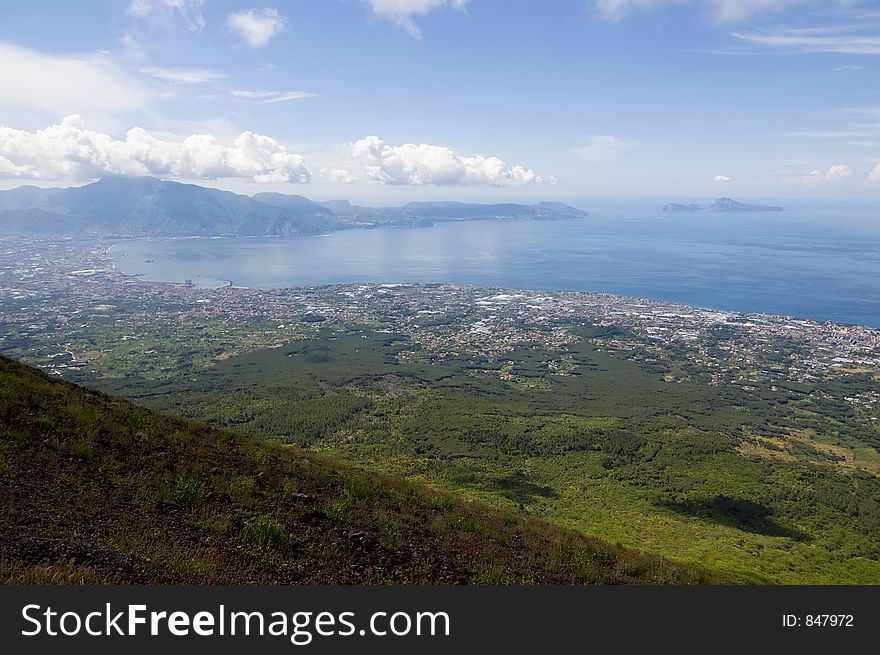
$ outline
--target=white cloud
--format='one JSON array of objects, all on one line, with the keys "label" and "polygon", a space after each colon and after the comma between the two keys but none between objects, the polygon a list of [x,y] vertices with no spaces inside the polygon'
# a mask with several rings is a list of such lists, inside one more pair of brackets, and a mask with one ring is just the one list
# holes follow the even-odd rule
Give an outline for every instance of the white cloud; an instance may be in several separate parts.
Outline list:
[{"label": "white cloud", "polygon": [[837,120],[834,129],[822,129],[800,130],[779,133],[779,136],[794,138],[819,139],[844,139],[846,144],[851,145],[863,144],[869,145],[880,136],[880,107],[870,106],[843,107],[843,113],[848,117],[842,122]]},{"label": "white cloud", "polygon": [[81,112],[110,112],[121,109],[141,109],[148,103],[151,93],[145,86],[134,80],[105,56],[66,55],[56,56],[47,55],[0,42],[0,107],[34,110],[55,116]]},{"label": "white cloud", "polygon": [[720,174],[713,177],[713,181],[717,183],[722,183],[722,184],[731,182],[732,178],[728,176],[721,174]]},{"label": "white cloud", "polygon": [[777,49],[789,49],[811,53],[830,53],[864,55],[880,55],[880,38],[875,31],[868,33],[853,32],[851,27],[843,27],[835,29],[811,29],[807,28],[785,29],[768,32],[740,32],[732,34],[737,38],[755,44]]},{"label": "white cloud", "polygon": [[311,174],[300,155],[294,154],[272,138],[247,131],[239,135],[232,146],[226,146],[210,135],[194,135],[178,140],[161,140],[139,127],[130,128],[123,140],[117,140],[107,134],[88,130],[79,116],[73,115],[45,129],[33,132],[0,127],[0,177],[58,180],[65,179],[86,180],[106,174],[135,175],[152,175],[185,179],[243,178],[258,182],[309,182]]},{"label": "white cloud", "polygon": [[333,183],[350,184],[356,181],[357,177],[352,174],[348,171],[344,169],[330,169],[324,168],[319,171],[320,176],[324,179]]},{"label": "white cloud", "polygon": [[416,38],[421,38],[421,31],[413,20],[413,16],[423,16],[434,10],[448,7],[458,10],[465,8],[467,0],[366,0],[375,15],[385,18],[390,20]]},{"label": "white cloud", "polygon": [[447,148],[433,145],[408,143],[398,146],[390,146],[376,136],[369,136],[349,145],[352,156],[371,179],[392,185],[433,185],[456,186],[472,185],[507,186],[524,185],[543,182],[532,170],[507,164],[496,157],[472,156],[461,156]]},{"label": "white cloud", "polygon": [[575,153],[588,161],[595,162],[605,162],[615,158],[624,150],[635,145],[610,135],[599,135],[590,137],[590,142],[586,145],[575,149]]},{"label": "white cloud", "polygon": [[318,94],[304,91],[288,91],[284,92],[276,91],[244,90],[232,90],[231,94],[236,97],[251,100],[258,104],[269,104],[309,98],[318,96]]},{"label": "white cloud", "polygon": [[767,13],[778,12],[791,6],[801,4],[808,4],[812,0],[713,0],[717,19],[723,22],[729,22],[743,20],[757,13]]},{"label": "white cloud", "polygon": [[878,164],[869,175],[867,179],[871,183],[880,183],[880,164]]},{"label": "white cloud", "polygon": [[800,178],[810,182],[835,182],[853,175],[853,170],[845,164],[831,165],[825,173],[820,170],[813,170]]},{"label": "white cloud", "polygon": [[272,97],[262,100],[259,104],[264,104],[275,103],[314,97],[318,97],[318,94],[304,91],[288,91],[279,93]]},{"label": "white cloud", "polygon": [[[670,0],[594,0],[594,4],[602,15],[611,20],[619,20],[632,11],[643,9],[649,9],[666,4],[670,4]],[[680,2],[685,0],[679,0]]]},{"label": "white cloud", "polygon": [[174,68],[144,67],[140,71],[152,77],[171,83],[190,84],[196,84],[223,79],[229,77],[224,73],[204,69],[192,68]]},{"label": "white cloud", "polygon": [[133,34],[124,34],[119,40],[122,50],[123,55],[130,60],[139,61],[145,61],[148,59],[147,50],[141,40]]},{"label": "white cloud", "polygon": [[[817,0],[594,0],[594,4],[602,15],[611,20],[619,20],[633,11],[651,9],[665,6],[678,5],[696,5],[700,8],[708,11],[713,20],[720,22],[732,22],[744,20],[759,14],[776,13],[793,6],[812,4],[817,4]],[[839,4],[846,6],[847,0],[839,0]]]},{"label": "white cloud", "polygon": [[794,138],[823,139],[829,139],[846,138],[850,139],[867,138],[880,136],[880,125],[874,127],[869,125],[864,127],[854,127],[853,129],[839,130],[806,130],[786,132],[779,133],[779,136]]},{"label": "white cloud", "polygon": [[839,165],[834,165],[830,166],[826,174],[828,178],[833,180],[840,179],[853,175],[852,169],[846,165],[841,164]]},{"label": "white cloud", "polygon": [[227,16],[225,23],[226,27],[250,47],[258,47],[266,45],[271,39],[285,29],[287,19],[279,14],[278,10],[273,8],[265,8],[263,9],[251,9],[234,13]]},{"label": "white cloud", "polygon": [[199,31],[206,25],[201,12],[202,0],[132,0],[128,9],[129,15],[139,18],[148,18],[156,21],[160,21],[170,25],[179,17],[183,22],[185,27],[191,31]]}]

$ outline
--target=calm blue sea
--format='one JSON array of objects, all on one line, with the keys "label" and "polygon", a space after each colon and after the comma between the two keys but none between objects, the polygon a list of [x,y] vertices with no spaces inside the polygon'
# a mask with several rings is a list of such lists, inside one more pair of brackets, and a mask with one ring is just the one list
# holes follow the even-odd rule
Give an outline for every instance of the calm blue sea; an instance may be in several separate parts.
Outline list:
[{"label": "calm blue sea", "polygon": [[155,281],[182,282],[187,278],[204,287],[225,279],[240,287],[285,287],[354,282],[456,282],[530,289],[599,291],[730,310],[762,312],[880,327],[880,205],[873,207],[788,208],[784,213],[701,214],[666,214],[654,208],[589,207],[593,216],[576,222],[489,221],[442,223],[423,229],[392,228],[338,232],[322,237],[189,239],[128,241],[114,245],[110,252],[121,271]]}]

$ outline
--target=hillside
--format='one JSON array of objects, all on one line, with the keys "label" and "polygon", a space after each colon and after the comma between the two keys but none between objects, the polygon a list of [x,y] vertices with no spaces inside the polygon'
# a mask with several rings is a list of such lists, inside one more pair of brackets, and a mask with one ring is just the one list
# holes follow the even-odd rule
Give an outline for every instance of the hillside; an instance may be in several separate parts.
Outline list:
[{"label": "hillside", "polygon": [[[366,207],[354,205],[346,200],[332,200],[313,204],[318,204],[341,220],[348,220],[359,226],[402,226],[429,227],[435,222],[477,220],[511,219],[532,220],[574,220],[588,217],[589,213],[557,201],[544,201],[529,205],[510,203],[485,204],[444,201],[411,202],[399,207]],[[294,208],[309,200],[300,196],[271,193],[258,193],[253,197],[261,202],[285,208]]]},{"label": "hillside", "polygon": [[0,193],[0,220],[6,233],[67,234],[86,234],[132,236],[213,236],[226,235],[249,236],[283,236],[315,234],[350,226],[325,209],[314,204],[300,206],[294,210],[262,203],[246,196],[220,190],[144,177],[138,178],[106,177],[94,183],[83,186],[59,189],[39,189],[24,187]]},{"label": "hillside", "polygon": [[110,176],[81,187],[43,189],[30,186],[0,192],[0,226],[5,234],[37,235],[185,237],[200,236],[288,236],[311,235],[355,227],[405,226],[428,227],[436,220],[467,220],[493,218],[517,218],[543,220],[566,220],[585,217],[587,213],[557,202],[544,202],[533,205],[501,204],[492,205],[440,202],[410,203],[402,207],[364,208],[342,201],[318,203],[301,196],[259,192],[253,197],[195,185],[166,181],[151,177],[130,177]]},{"label": "hillside", "polygon": [[55,379],[0,356],[0,582],[13,583],[702,583],[712,580],[694,571],[520,516],[489,509],[411,484],[336,464],[292,447],[284,447],[145,410],[129,403]]}]

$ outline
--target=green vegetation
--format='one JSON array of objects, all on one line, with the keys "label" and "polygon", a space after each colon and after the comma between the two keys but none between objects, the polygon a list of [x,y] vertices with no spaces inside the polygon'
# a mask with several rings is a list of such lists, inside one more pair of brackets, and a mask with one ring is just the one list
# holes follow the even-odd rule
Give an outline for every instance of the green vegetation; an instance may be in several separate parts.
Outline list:
[{"label": "green vegetation", "polygon": [[[577,328],[582,339],[561,352],[523,346],[497,361],[474,357],[402,361],[398,354],[414,346],[396,336],[352,327],[339,331],[324,330],[316,337],[228,358],[176,382],[139,378],[91,380],[102,389],[145,404],[255,436],[268,437],[461,496],[704,569],[738,582],[880,584],[880,497],[879,432],[850,406],[828,401],[873,383],[862,374],[810,384],[792,383],[754,387],[706,384],[704,372],[670,349],[667,360],[638,361],[605,345],[620,331]],[[373,502],[353,480],[322,510],[331,518],[345,519]],[[429,521],[436,535],[470,534],[462,515]],[[387,516],[370,514],[384,543],[394,544],[401,529]],[[496,580],[495,571],[486,569],[486,580]]]},{"label": "green vegetation", "polygon": [[696,568],[645,555],[531,518],[465,501],[418,484],[351,467],[320,455],[157,413],[44,375],[0,356],[0,582],[34,584],[157,583],[704,583],[717,580]]}]

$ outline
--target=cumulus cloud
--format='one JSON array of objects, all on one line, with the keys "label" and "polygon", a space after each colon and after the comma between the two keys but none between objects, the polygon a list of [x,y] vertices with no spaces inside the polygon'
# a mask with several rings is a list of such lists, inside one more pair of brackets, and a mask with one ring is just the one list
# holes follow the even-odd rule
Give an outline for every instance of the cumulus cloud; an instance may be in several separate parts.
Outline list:
[{"label": "cumulus cloud", "polygon": [[45,112],[53,115],[93,111],[102,113],[128,109],[140,110],[148,104],[151,93],[144,85],[134,80],[106,56],[48,55],[0,42],[0,107]]},{"label": "cumulus cloud", "polygon": [[820,182],[837,181],[849,177],[853,175],[853,170],[845,164],[831,165],[825,173],[820,170],[814,170],[801,177],[803,179],[812,182]]},{"label": "cumulus cloud", "polygon": [[409,143],[398,146],[390,146],[376,136],[369,136],[350,144],[350,153],[370,179],[392,185],[433,185],[456,186],[472,185],[505,186],[525,185],[543,182],[532,169],[509,165],[497,158],[477,155],[467,156],[459,155],[448,148],[434,145]]},{"label": "cumulus cloud", "polygon": [[196,68],[173,68],[145,67],[140,70],[145,74],[150,76],[167,82],[179,84],[196,84],[223,79],[229,76],[220,72]]},{"label": "cumulus cloud", "polygon": [[236,97],[253,101],[256,104],[269,104],[309,98],[318,96],[318,94],[304,91],[266,91],[244,90],[232,90],[231,94]]},{"label": "cumulus cloud", "polygon": [[421,32],[413,20],[413,16],[423,16],[434,10],[448,7],[458,10],[465,8],[467,0],[366,0],[375,15],[385,18],[390,20],[416,38],[421,38]]},{"label": "cumulus cloud", "polygon": [[350,184],[356,181],[357,177],[352,174],[348,171],[344,169],[330,169],[324,168],[319,171],[320,176],[327,181],[335,183]]},{"label": "cumulus cloud", "polygon": [[730,182],[732,178],[728,176],[721,174],[720,174],[713,177],[713,181],[717,183],[726,183]]},{"label": "cumulus cloud", "polygon": [[277,9],[270,8],[251,9],[233,13],[227,16],[225,23],[227,29],[236,35],[246,44],[251,47],[258,47],[266,45],[272,38],[284,30],[287,22],[286,18],[280,15]]},{"label": "cumulus cloud", "polygon": [[128,9],[129,15],[139,18],[148,18],[170,24],[175,20],[179,18],[187,29],[191,31],[199,31],[206,25],[201,12],[202,0],[132,0]]},{"label": "cumulus cloud", "polygon": [[868,178],[868,182],[875,183],[880,183],[880,164],[878,164],[869,175]]},{"label": "cumulus cloud", "polygon": [[599,135],[591,137],[587,145],[575,149],[575,153],[588,161],[597,162],[603,162],[611,160],[620,154],[624,149],[632,147],[634,144],[623,141],[615,136],[607,135]]},{"label": "cumulus cloud", "polygon": [[117,140],[107,134],[86,129],[82,117],[74,115],[44,129],[32,132],[10,128],[0,127],[0,177],[58,180],[63,179],[86,180],[106,174],[132,175],[152,175],[185,179],[243,178],[258,182],[308,182],[312,176],[300,155],[291,153],[273,138],[246,131],[236,138],[232,146],[226,146],[210,135],[194,135],[178,140],[160,140],[138,126],[130,129],[123,140]]},{"label": "cumulus cloud", "polygon": [[849,166],[840,164],[842,165],[833,165],[827,170],[826,176],[830,179],[839,179],[851,176],[853,173],[852,169]]}]

